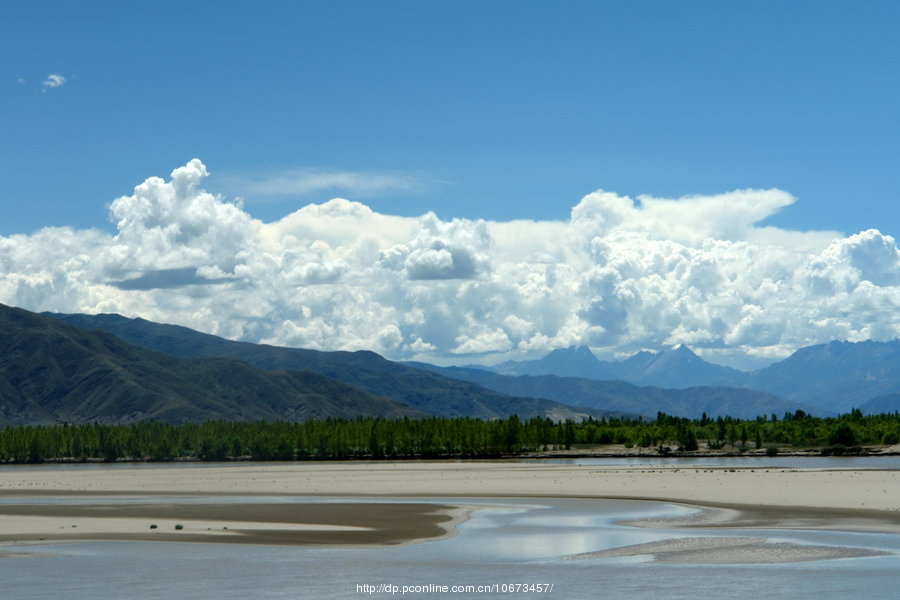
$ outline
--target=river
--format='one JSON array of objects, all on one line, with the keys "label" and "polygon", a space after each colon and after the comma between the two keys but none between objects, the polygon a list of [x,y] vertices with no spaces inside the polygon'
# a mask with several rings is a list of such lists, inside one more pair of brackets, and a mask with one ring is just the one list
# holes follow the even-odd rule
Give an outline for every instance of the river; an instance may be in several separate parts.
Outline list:
[{"label": "river", "polygon": [[[94,600],[98,598],[155,599],[247,599],[352,598],[400,596],[403,587],[423,586],[431,592],[407,593],[406,598],[521,598],[663,600],[710,598],[741,598],[835,600],[862,594],[868,599],[895,599],[900,582],[900,535],[793,530],[684,530],[643,529],[616,523],[621,519],[686,514],[691,508],[659,502],[576,499],[429,498],[428,502],[469,505],[477,508],[452,538],[400,546],[354,549],[145,542],[86,542],[12,547],[12,554],[0,559],[2,597],[14,599]],[[568,555],[686,536],[760,536],[776,542],[856,547],[889,552],[886,556],[773,564],[674,564],[654,561],[651,556],[565,560]],[[441,592],[442,586],[489,586],[490,592]],[[272,502],[326,502],[330,499],[267,497],[253,500]],[[404,502],[410,499],[376,499],[380,502]],[[248,501],[245,497],[217,501]],[[523,593],[521,583],[533,586]]]}]

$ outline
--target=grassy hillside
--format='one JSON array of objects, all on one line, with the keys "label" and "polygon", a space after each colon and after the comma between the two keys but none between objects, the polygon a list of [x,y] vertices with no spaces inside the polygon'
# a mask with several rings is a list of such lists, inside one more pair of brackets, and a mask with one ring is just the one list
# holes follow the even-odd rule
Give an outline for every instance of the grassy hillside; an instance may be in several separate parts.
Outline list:
[{"label": "grassy hillside", "polygon": [[450,417],[502,418],[514,414],[524,418],[539,416],[562,420],[570,418],[580,420],[589,416],[599,417],[611,414],[600,407],[578,408],[547,399],[509,395],[474,384],[388,360],[372,352],[325,352],[232,341],[178,326],[155,323],[141,319],[131,319],[116,315],[51,315],[75,326],[106,331],[131,343],[179,357],[224,357],[237,358],[267,370],[309,370],[358,388],[375,395],[394,399],[430,415]]},{"label": "grassy hillside", "polygon": [[55,319],[0,305],[0,423],[9,424],[66,422],[99,422],[120,423],[151,419],[169,422],[204,421],[210,419],[245,420],[297,420],[332,417],[379,416],[389,417],[420,416],[420,412],[392,400],[381,398],[313,372],[270,372],[240,361],[226,358],[186,359],[169,356],[132,345],[104,332],[79,329]]}]

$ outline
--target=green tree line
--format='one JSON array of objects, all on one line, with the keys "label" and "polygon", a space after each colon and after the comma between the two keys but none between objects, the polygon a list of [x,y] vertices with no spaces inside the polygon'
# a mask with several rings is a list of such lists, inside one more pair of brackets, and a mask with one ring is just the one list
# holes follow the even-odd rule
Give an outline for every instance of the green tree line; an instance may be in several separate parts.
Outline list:
[{"label": "green tree line", "polygon": [[489,420],[469,418],[441,418],[388,420],[376,418],[338,419],[298,422],[245,422],[211,421],[200,423],[170,424],[152,421],[129,424],[72,424],[25,426],[9,426],[0,431],[0,462],[35,462],[50,460],[139,460],[162,461],[178,459],[211,460],[294,460],[410,458],[485,458],[546,450],[619,444],[628,447],[656,447],[661,451],[690,451],[704,448],[734,450],[787,447],[804,448],[820,446],[839,450],[856,446],[900,443],[900,413],[866,416],[857,411],[835,418],[816,418],[799,411],[778,418],[775,414],[742,421],[728,417],[689,419],[658,413],[656,420],[610,418],[555,422],[545,418]]}]

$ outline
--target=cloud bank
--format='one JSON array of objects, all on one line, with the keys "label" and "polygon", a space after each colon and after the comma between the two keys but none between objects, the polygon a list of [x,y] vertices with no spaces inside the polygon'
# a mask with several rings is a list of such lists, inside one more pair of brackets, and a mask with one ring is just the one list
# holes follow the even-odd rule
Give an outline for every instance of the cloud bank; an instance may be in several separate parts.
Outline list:
[{"label": "cloud bank", "polygon": [[741,365],[742,357],[779,358],[802,346],[837,339],[891,339],[900,337],[900,253],[894,238],[873,229],[848,236],[828,231],[798,232],[758,224],[796,199],[781,190],[740,190],[718,195],[679,198],[627,197],[600,190],[582,198],[566,222],[443,220],[431,213],[415,218],[380,214],[361,203],[340,199],[305,206],[275,222],[261,222],[237,204],[202,190],[206,167],[197,158],[172,172],[169,181],[153,176],[108,206],[117,233],[49,227],[30,235],[0,236],[0,302],[38,311],[110,312],[183,325],[234,339],[331,350],[371,349],[392,358],[460,362],[534,356],[571,344],[586,344],[608,357],[687,344],[711,360]]}]

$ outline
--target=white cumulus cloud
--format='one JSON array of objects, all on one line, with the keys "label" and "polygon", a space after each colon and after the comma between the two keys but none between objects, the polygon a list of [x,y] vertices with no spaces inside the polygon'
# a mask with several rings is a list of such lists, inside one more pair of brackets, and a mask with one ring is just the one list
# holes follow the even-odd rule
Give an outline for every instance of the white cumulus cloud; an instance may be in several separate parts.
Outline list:
[{"label": "white cumulus cloud", "polygon": [[631,198],[604,191],[590,193],[573,207],[569,221],[524,221],[442,220],[431,212],[414,218],[382,214],[359,202],[338,198],[308,205],[274,222],[260,222],[239,204],[203,190],[207,167],[196,159],[174,170],[168,179],[151,177],[108,205],[116,233],[48,227],[30,235],[0,236],[0,302],[29,309],[68,312],[113,312],[184,325],[231,338],[324,349],[372,349],[393,358],[415,358],[447,363],[533,356],[570,344],[587,344],[607,357],[686,343],[710,359],[738,363],[741,356],[775,359],[805,345],[836,339],[891,339],[900,336],[900,257],[895,238],[873,229],[847,236],[829,231],[798,232],[760,225],[769,216],[796,200],[781,190],[740,190],[716,195],[679,198]]},{"label": "white cumulus cloud", "polygon": [[472,221],[457,219],[445,224],[432,213],[428,213],[419,220],[419,226],[414,236],[408,243],[395,245],[382,253],[382,264],[388,268],[397,269],[402,268],[409,279],[416,280],[451,279],[469,279],[478,277],[488,272],[490,260],[488,255],[491,239],[485,221]]}]

